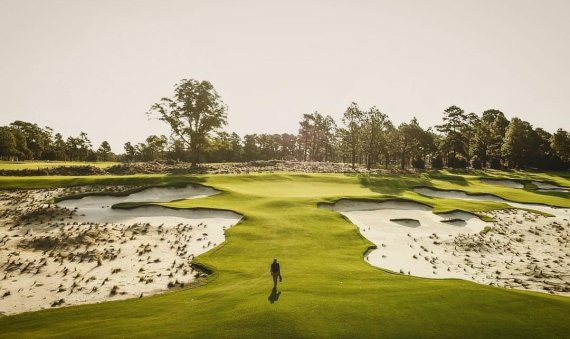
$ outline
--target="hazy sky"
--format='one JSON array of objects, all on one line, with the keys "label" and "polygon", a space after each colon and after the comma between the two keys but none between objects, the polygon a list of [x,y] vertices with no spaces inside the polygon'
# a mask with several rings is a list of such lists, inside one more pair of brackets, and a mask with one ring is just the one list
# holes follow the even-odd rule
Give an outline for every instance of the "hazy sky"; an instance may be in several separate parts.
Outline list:
[{"label": "hazy sky", "polygon": [[296,132],[301,114],[316,111],[331,115],[339,121],[344,110],[353,100],[365,108],[375,104],[397,124],[416,116],[424,127],[439,123],[444,109],[453,104],[479,114],[490,107],[500,109],[509,117],[518,116],[550,131],[560,127],[570,129],[570,1],[496,1],[424,1],[330,1],[163,1],[0,0],[0,125],[19,119],[50,126],[67,136],[86,131],[96,146],[106,138],[119,153],[125,141],[141,142],[148,134],[169,134],[163,122],[148,120],[145,114],[150,105],[164,96],[171,96],[174,84],[185,77],[211,81],[229,107],[229,129],[241,135],[253,132]]}]

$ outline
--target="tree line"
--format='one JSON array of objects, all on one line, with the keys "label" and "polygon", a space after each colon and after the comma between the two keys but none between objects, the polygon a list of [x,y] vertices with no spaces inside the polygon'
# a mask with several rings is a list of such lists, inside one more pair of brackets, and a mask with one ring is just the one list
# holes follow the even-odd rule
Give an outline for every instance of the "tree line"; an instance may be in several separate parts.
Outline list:
[{"label": "tree line", "polygon": [[9,160],[123,161],[128,162],[151,161],[187,161],[197,164],[201,162],[236,162],[279,159],[286,160],[350,163],[354,166],[363,165],[370,169],[379,167],[418,168],[503,168],[570,169],[570,134],[563,127],[552,133],[517,118],[507,119],[502,111],[494,109],[486,110],[480,114],[468,113],[458,106],[451,106],[443,111],[442,124],[424,129],[415,118],[396,126],[389,117],[375,106],[365,109],[353,102],[348,106],[339,122],[318,112],[302,115],[297,133],[267,134],[261,133],[249,134],[242,136],[222,130],[227,121],[226,107],[210,82],[190,79],[176,84],[174,98],[163,98],[151,107],[147,114],[168,124],[172,131],[171,136],[151,135],[142,143],[125,143],[121,155],[113,153],[108,142],[104,141],[95,150],[86,133],[82,132],[76,137],[71,136],[66,139],[48,127],[42,128],[33,123],[17,121],[0,128],[0,159]]},{"label": "tree line", "polygon": [[347,107],[339,124],[330,116],[317,112],[302,115],[297,134],[246,134],[240,144],[236,134],[230,143],[226,132],[211,137],[211,153],[205,158],[209,161],[244,161],[277,159],[307,161],[326,161],[350,163],[354,166],[363,165],[369,168],[427,168],[496,168],[570,169],[570,134],[561,128],[552,134],[541,128],[533,128],[531,124],[518,118],[513,118],[509,121],[502,112],[494,109],[485,111],[480,115],[469,113],[454,105],[444,110],[442,124],[424,130],[416,118],[396,126],[387,115],[375,107],[361,109],[355,102]]},{"label": "tree line", "polygon": [[6,126],[0,126],[0,159],[5,160],[47,160],[70,161],[112,161],[116,159],[116,155],[112,153],[110,145],[107,141],[103,141],[98,148],[94,149],[91,141],[86,132],[81,132],[76,136],[70,136],[66,139],[59,133],[54,133],[53,129],[49,127],[41,127],[34,123],[17,120]]}]

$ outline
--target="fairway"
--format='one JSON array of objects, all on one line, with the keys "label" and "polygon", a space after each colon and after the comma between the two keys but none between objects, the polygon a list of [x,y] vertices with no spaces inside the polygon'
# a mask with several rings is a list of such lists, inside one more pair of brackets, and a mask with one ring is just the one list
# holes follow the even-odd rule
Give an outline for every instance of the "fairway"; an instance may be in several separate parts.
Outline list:
[{"label": "fairway", "polygon": [[[41,311],[0,318],[1,337],[55,336],[59,337],[106,336],[131,337],[436,337],[529,337],[566,337],[570,331],[570,298],[539,293],[491,287],[461,280],[432,280],[397,274],[373,267],[363,260],[363,254],[372,244],[360,235],[355,226],[338,212],[317,208],[320,203],[331,203],[344,198],[371,200],[406,199],[432,206],[435,212],[462,210],[474,213],[507,207],[506,203],[494,201],[470,201],[422,196],[412,190],[416,185],[475,193],[489,193],[517,202],[541,203],[570,208],[570,199],[567,193],[547,192],[488,184],[480,180],[481,176],[515,177],[523,181],[540,180],[570,187],[570,180],[555,173],[546,174],[518,172],[473,173],[464,175],[447,172],[434,172],[418,175],[367,176],[336,174],[297,174],[287,173],[242,175],[163,176],[159,175],[80,177],[0,177],[0,187],[41,188],[88,184],[116,184],[151,185],[187,182],[210,186],[223,192],[209,197],[163,204],[173,208],[210,208],[234,211],[245,217],[226,233],[226,242],[198,257],[194,261],[214,271],[205,284],[199,287],[182,289],[150,297]],[[278,295],[271,293],[272,284],[268,269],[273,256],[279,258],[283,276]]]}]

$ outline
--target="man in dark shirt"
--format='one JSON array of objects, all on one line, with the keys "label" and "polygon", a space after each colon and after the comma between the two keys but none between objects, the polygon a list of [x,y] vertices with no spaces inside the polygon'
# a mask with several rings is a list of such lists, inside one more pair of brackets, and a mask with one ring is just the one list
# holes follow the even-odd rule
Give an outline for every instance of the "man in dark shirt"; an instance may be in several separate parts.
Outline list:
[{"label": "man in dark shirt", "polygon": [[282,280],[280,272],[280,265],[277,261],[277,258],[274,258],[274,260],[271,265],[270,270],[274,283],[274,288],[276,288],[277,284],[277,280],[281,281]]}]

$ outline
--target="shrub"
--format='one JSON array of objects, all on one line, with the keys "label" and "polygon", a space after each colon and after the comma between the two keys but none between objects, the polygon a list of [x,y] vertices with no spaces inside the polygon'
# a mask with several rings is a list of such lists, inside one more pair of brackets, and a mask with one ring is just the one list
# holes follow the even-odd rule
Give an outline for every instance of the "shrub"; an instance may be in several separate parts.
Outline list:
[{"label": "shrub", "polygon": [[471,167],[478,170],[482,168],[482,164],[480,158],[476,155],[472,157],[470,163],[471,161]]},{"label": "shrub", "polygon": [[436,156],[431,158],[431,167],[435,169],[442,169],[443,167],[443,160],[440,154]]},{"label": "shrub", "polygon": [[469,167],[469,162],[465,157],[461,156],[457,156],[455,162],[455,167],[453,168],[459,168],[463,169]]},{"label": "shrub", "polygon": [[494,157],[490,159],[490,162],[489,167],[492,169],[501,169],[501,162],[500,158]]},{"label": "shrub", "polygon": [[450,168],[459,169],[463,169],[469,167],[469,163],[467,159],[461,155],[457,156],[450,154],[448,157],[447,162],[447,166]]},{"label": "shrub", "polygon": [[113,286],[110,292],[110,296],[115,296],[117,294],[119,287],[115,285],[116,286]]},{"label": "shrub", "polygon": [[425,162],[424,160],[420,158],[415,158],[417,159],[413,159],[411,163],[413,168],[420,169],[425,169]]}]

